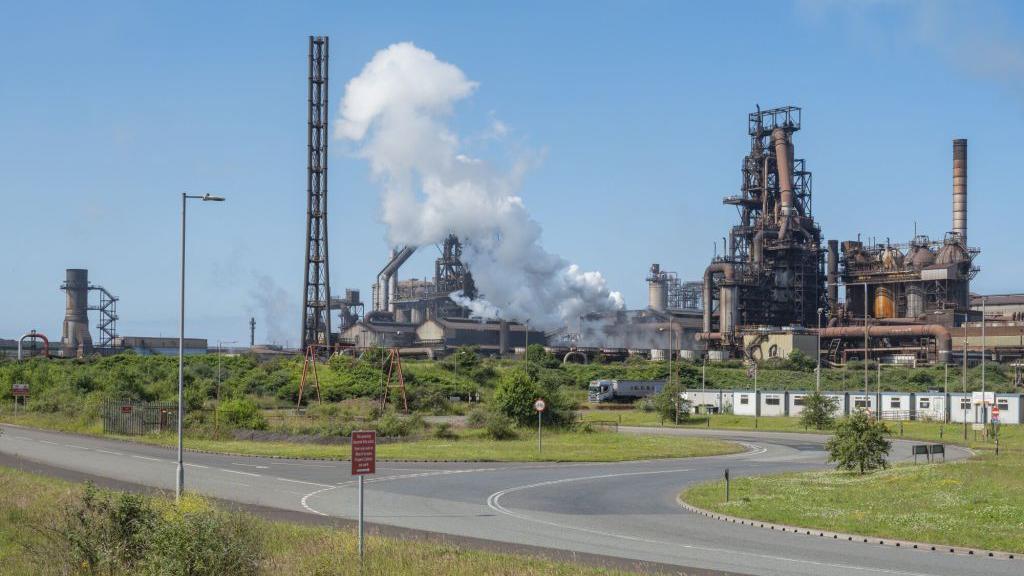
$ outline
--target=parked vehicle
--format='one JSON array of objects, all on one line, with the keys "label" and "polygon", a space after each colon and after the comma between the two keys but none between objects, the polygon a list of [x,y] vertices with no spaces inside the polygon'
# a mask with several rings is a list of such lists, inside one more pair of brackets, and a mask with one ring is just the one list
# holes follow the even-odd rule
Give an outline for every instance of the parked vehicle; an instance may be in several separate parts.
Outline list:
[{"label": "parked vehicle", "polygon": [[652,381],[610,380],[597,380],[589,382],[588,391],[588,402],[604,402],[620,400],[625,401],[653,396],[661,391],[665,384],[664,380]]}]

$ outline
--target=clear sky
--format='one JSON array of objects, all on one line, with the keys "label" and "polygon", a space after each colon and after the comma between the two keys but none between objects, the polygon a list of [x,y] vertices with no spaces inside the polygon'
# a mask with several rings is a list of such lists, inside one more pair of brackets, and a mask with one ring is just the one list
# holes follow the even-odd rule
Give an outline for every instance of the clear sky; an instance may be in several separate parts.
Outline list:
[{"label": "clear sky", "polygon": [[[1024,204],[1020,177],[1024,107],[1024,4],[980,2],[423,2],[6,2],[0,22],[0,275],[0,337],[14,337],[34,328],[58,339],[65,301],[59,287],[66,267],[89,268],[91,280],[119,296],[120,332],[125,335],[175,335],[177,327],[179,193],[184,191],[227,195],[227,203],[190,205],[188,336],[248,342],[248,317],[257,317],[257,341],[295,344],[298,331],[305,223],[306,85],[307,35],[330,35],[332,121],[345,86],[378,51],[406,40],[459,67],[479,88],[453,110],[453,122],[462,134],[483,136],[496,118],[509,128],[504,140],[487,146],[495,157],[534,157],[519,194],[543,230],[543,246],[586,269],[601,271],[632,308],[646,306],[645,274],[652,261],[687,278],[698,278],[736,214],[720,198],[738,191],[740,162],[747,149],[746,115],[754,106],[801,105],[804,129],[795,136],[796,152],[814,173],[814,213],[828,239],[863,235],[907,241],[916,229],[938,239],[951,227],[951,139],[969,138],[969,239],[982,249],[975,292],[1024,291],[1019,223]],[[332,288],[360,287],[365,297],[387,250],[375,183],[350,144],[332,140],[329,190]],[[411,260],[405,275],[428,276],[435,253],[429,249]]]}]

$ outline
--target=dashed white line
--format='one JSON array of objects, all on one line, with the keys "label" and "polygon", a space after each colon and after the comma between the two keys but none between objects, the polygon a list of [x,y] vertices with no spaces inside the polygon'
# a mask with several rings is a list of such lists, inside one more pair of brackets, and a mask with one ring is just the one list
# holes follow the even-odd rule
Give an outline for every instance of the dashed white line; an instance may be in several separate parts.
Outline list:
[{"label": "dashed white line", "polygon": [[56,442],[55,442],[47,440],[39,440],[39,442],[48,444],[53,445],[60,445]]},{"label": "dashed white line", "polygon": [[247,472],[228,469],[218,469],[218,470],[231,473],[249,476],[256,477],[262,476],[259,474]]},{"label": "dashed white line", "polygon": [[317,486],[328,488],[332,488],[335,486],[313,482],[292,479],[280,477],[277,477],[276,480],[288,482],[308,485]]},{"label": "dashed white line", "polygon": [[64,446],[77,449],[86,450],[91,450],[90,448],[78,445],[70,444],[64,444]]},{"label": "dashed white line", "polygon": [[266,469],[270,467],[263,465],[248,464],[235,462],[234,462],[232,462],[232,465],[239,466],[251,467],[259,469]]},{"label": "dashed white line", "polygon": [[151,461],[161,461],[161,459],[144,456],[138,455],[130,455],[130,457],[140,459]]},{"label": "dashed white line", "polygon": [[210,468],[208,466],[190,463],[184,463],[184,466],[187,466],[197,468],[206,469]]},{"label": "dashed white line", "polygon": [[118,456],[122,456],[125,454],[118,452],[101,449],[96,449],[96,452],[108,454]]}]

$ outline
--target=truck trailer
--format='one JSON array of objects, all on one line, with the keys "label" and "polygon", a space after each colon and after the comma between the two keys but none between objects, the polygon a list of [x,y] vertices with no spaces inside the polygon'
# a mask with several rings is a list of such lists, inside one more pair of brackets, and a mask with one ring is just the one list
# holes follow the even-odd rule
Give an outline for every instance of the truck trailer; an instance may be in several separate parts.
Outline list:
[{"label": "truck trailer", "polygon": [[665,384],[665,380],[647,381],[617,380],[593,380],[588,387],[588,402],[604,402],[620,400],[625,401],[653,396],[661,391]]}]

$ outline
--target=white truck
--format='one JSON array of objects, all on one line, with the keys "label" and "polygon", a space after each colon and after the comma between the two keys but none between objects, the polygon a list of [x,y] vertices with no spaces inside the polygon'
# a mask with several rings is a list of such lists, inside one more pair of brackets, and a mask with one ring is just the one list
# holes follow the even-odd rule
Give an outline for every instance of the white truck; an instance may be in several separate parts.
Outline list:
[{"label": "white truck", "polygon": [[633,400],[652,396],[660,392],[666,383],[662,380],[652,381],[612,380],[593,380],[588,387],[588,402],[604,402],[618,400]]}]

